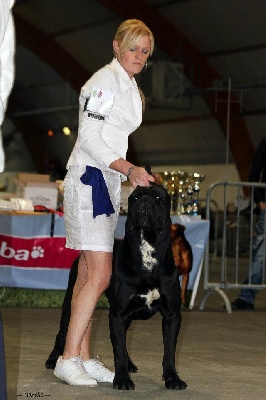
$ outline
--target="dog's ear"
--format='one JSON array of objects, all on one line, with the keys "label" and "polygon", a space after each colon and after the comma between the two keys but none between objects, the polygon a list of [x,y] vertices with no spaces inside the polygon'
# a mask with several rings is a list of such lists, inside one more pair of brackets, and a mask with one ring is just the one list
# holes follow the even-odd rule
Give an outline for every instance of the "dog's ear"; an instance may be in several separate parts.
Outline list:
[{"label": "dog's ear", "polygon": [[173,238],[174,237],[182,236],[183,233],[186,228],[184,227],[186,226],[176,223],[175,223],[171,225],[171,230]]},{"label": "dog's ear", "polygon": [[149,165],[145,166],[145,170],[147,171],[149,175],[151,175],[155,178],[155,182],[150,182],[150,186],[160,185],[158,184],[160,184],[158,178],[155,173],[152,172],[151,167],[152,166]]},{"label": "dog's ear", "polygon": [[145,167],[146,173],[147,171],[149,175],[153,175],[152,171],[151,170],[151,166],[150,165],[146,165]]}]

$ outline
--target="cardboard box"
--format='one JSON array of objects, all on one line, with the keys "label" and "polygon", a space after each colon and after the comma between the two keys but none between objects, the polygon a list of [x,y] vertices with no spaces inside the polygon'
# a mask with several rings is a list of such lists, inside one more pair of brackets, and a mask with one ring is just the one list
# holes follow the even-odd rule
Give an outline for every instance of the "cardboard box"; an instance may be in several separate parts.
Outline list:
[{"label": "cardboard box", "polygon": [[30,182],[49,182],[50,180],[50,179],[49,175],[45,174],[41,174],[25,173],[18,173],[17,180],[21,183],[26,184]]},{"label": "cardboard box", "polygon": [[58,183],[49,181],[49,175],[23,173],[19,173],[18,177],[15,181],[16,185],[16,195],[18,198],[22,198],[31,200],[34,206],[37,205],[41,205],[46,207],[50,209],[57,209],[58,203]]}]

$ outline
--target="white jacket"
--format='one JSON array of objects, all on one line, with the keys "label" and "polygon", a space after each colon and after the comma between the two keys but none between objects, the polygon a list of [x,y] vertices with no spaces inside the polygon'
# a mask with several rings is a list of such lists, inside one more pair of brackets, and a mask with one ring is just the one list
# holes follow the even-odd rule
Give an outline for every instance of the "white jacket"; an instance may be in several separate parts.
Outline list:
[{"label": "white jacket", "polygon": [[14,26],[12,12],[11,10],[14,4],[14,0],[1,0],[0,3],[0,172],[4,171],[4,153],[2,143],[2,139],[1,126],[3,122],[6,108],[7,104],[8,97],[12,88],[14,79],[14,53],[15,47],[14,30]]},{"label": "white jacket", "polygon": [[[67,168],[72,165],[87,165],[96,167],[103,170],[111,170],[107,167],[114,161],[120,158],[125,159],[128,147],[128,138],[129,134],[136,130],[142,122],[142,103],[138,88],[135,79],[130,79],[128,75],[115,58],[111,63],[98,70],[85,84],[81,90],[79,102],[79,124],[78,137],[67,164]],[[121,175],[122,181],[126,178]]]}]

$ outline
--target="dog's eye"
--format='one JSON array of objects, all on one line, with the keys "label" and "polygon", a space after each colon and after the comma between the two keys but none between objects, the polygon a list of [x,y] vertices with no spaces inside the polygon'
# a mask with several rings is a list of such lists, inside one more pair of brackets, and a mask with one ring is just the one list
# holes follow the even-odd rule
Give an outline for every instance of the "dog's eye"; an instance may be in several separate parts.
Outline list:
[{"label": "dog's eye", "polygon": [[160,196],[156,196],[155,200],[158,202],[161,201],[161,200]]}]

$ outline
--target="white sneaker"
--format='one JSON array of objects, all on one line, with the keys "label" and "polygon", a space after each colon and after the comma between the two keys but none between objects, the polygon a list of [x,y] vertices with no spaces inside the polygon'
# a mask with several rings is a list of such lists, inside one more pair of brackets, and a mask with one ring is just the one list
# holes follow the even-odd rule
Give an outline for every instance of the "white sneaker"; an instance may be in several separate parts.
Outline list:
[{"label": "white sneaker", "polygon": [[83,362],[83,365],[89,375],[93,378],[98,382],[102,382],[112,383],[115,375],[115,373],[111,371],[106,367],[104,366],[105,365],[96,358]]},{"label": "white sneaker", "polygon": [[90,376],[86,371],[83,365],[83,361],[81,357],[75,357],[68,359],[62,359],[62,356],[60,356],[57,361],[56,366],[54,371],[54,375],[58,378],[66,382],[71,385],[84,386],[97,386],[97,381]]}]

